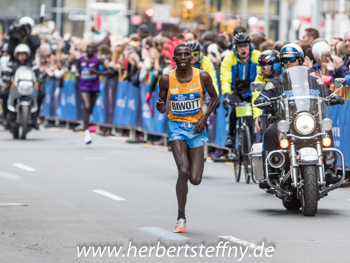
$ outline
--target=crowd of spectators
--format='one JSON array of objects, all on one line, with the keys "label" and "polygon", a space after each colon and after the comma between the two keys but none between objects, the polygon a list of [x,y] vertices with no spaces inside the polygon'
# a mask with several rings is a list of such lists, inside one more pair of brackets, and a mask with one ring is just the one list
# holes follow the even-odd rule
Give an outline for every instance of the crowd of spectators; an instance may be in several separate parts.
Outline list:
[{"label": "crowd of spectators", "polygon": [[[213,64],[217,75],[217,79],[220,80],[220,65],[224,57],[232,52],[232,41],[235,34],[247,30],[241,26],[236,26],[233,32],[225,32],[215,33],[208,31],[186,31],[177,33],[171,32],[162,32],[155,36],[151,36],[151,30],[148,25],[143,24],[138,27],[137,32],[123,39],[114,40],[107,35],[100,34],[96,28],[92,28],[92,36],[88,39],[79,38],[67,33],[62,37],[55,33],[48,38],[41,38],[39,50],[35,59],[35,63],[40,66],[40,71],[45,72],[48,78],[62,79],[65,73],[75,73],[77,62],[85,50],[89,42],[95,42],[98,57],[104,61],[104,67],[109,69],[112,77],[118,75],[119,81],[131,81],[136,87],[145,82],[149,84],[149,95],[154,91],[159,77],[174,68],[172,58],[174,49],[177,44],[192,41],[199,42],[203,55],[207,56]],[[319,31],[314,28],[309,28],[304,31],[301,39],[294,42],[303,49],[305,56],[304,66],[308,67],[314,71],[314,75],[322,79],[327,86],[331,86],[336,77],[345,77],[350,85],[350,31],[343,36],[336,37],[329,43],[324,38],[320,38]],[[272,49],[279,51],[287,43],[283,40],[273,41],[261,32],[250,32],[251,42],[254,48],[261,51]],[[3,58],[7,56],[8,45],[2,45],[1,67],[4,66]],[[2,38],[3,44],[8,36],[5,34]],[[220,91],[220,81],[218,81],[219,93]]]}]

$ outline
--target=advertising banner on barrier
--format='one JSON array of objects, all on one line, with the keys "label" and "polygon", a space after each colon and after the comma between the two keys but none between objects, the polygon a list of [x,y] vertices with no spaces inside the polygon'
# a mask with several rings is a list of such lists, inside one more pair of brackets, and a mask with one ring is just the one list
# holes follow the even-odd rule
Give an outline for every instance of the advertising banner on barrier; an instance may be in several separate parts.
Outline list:
[{"label": "advertising banner on barrier", "polygon": [[141,88],[141,93],[142,111],[143,129],[149,132],[161,134],[164,133],[164,123],[166,115],[167,114],[162,114],[157,111],[156,107],[156,103],[158,99],[159,95],[159,88],[157,85],[156,89],[151,96],[150,101],[149,99],[149,104],[147,104],[145,99],[148,91],[148,85],[142,85]]},{"label": "advertising banner on barrier", "polygon": [[117,93],[118,81],[118,75],[114,76],[114,77],[107,79],[105,86],[105,123],[112,124],[113,122],[114,115],[116,102]]},{"label": "advertising banner on barrier", "polygon": [[75,85],[75,81],[73,80],[66,80],[63,82],[63,86],[60,90],[60,103],[57,109],[56,110],[56,116],[61,119],[70,120],[77,120],[77,109],[76,98]]},{"label": "advertising banner on barrier", "polygon": [[100,91],[97,98],[96,103],[94,107],[92,115],[90,117],[90,121],[93,122],[101,124],[105,123],[105,82],[100,82],[100,88],[99,86]]},{"label": "advertising banner on barrier", "polygon": [[41,116],[45,117],[49,117],[50,115],[50,111],[52,103],[53,95],[54,88],[55,82],[54,80],[47,80],[45,84],[45,92],[46,94],[43,103],[43,109],[41,115]]},{"label": "advertising banner on barrier", "polygon": [[135,87],[129,82],[120,81],[118,84],[117,94],[113,124],[124,126],[135,126],[136,122],[137,114],[137,107],[139,100],[139,88]]},{"label": "advertising banner on barrier", "polygon": [[216,133],[215,144],[217,144],[223,146],[224,146],[227,134],[228,134],[229,128],[229,114],[225,119],[226,111],[223,106],[222,103],[224,100],[224,96],[222,95],[220,95],[220,105],[217,110],[216,117]]},{"label": "advertising banner on barrier", "polygon": [[[332,130],[333,134],[334,143],[334,147],[342,151],[344,155],[345,159],[345,166],[350,168],[350,148],[348,147],[350,143],[350,139],[347,135],[350,128],[350,121],[348,117],[350,114],[350,102],[346,101],[345,105],[338,105],[330,107],[329,114],[328,116],[332,119],[334,126]],[[338,162],[339,167],[341,164],[340,159],[339,157]]]}]

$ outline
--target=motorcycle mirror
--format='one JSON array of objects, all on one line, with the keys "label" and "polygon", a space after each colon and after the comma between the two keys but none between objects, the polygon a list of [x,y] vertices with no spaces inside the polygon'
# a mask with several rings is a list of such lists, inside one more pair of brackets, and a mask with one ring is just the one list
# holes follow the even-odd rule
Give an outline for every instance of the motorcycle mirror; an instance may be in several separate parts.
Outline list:
[{"label": "motorcycle mirror", "polygon": [[336,78],[335,81],[334,86],[337,88],[339,88],[333,92],[330,96],[332,96],[338,92],[338,91],[344,87],[343,84],[346,81],[345,78]]},{"label": "motorcycle mirror", "polygon": [[336,78],[335,81],[334,85],[337,89],[338,88],[342,87],[344,82],[346,81],[345,78]]},{"label": "motorcycle mirror", "polygon": [[263,91],[263,83],[261,82],[252,82],[250,85],[251,90],[253,90],[259,92]]}]

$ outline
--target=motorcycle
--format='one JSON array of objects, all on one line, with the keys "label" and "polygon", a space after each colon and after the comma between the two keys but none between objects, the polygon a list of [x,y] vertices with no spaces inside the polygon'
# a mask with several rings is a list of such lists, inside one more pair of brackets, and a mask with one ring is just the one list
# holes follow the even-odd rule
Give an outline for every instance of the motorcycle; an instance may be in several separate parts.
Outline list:
[{"label": "motorcycle", "polygon": [[37,101],[38,91],[36,85],[37,80],[35,74],[31,68],[26,66],[20,66],[16,71],[14,77],[9,93],[9,96],[7,106],[9,111],[10,119],[9,117],[10,130],[13,135],[13,139],[26,139],[27,134],[33,127],[34,123],[33,118],[38,110],[38,106]]},{"label": "motorcycle", "polygon": [[[280,149],[269,152],[265,158],[263,158],[262,144],[253,144],[250,156],[252,164],[252,176],[259,182],[267,182],[278,198],[282,199],[283,206],[288,210],[298,210],[302,208],[303,216],[314,216],[317,212],[319,200],[341,185],[345,177],[345,165],[343,153],[335,148],[329,147],[333,144],[329,135],[333,126],[332,120],[323,116],[323,108],[325,103],[329,105],[336,92],[342,88],[345,79],[336,79],[335,84],[337,90],[328,96],[329,90],[322,82],[315,77],[311,77],[307,68],[300,66],[287,69],[282,79],[283,89],[283,94],[275,98],[267,98],[266,102],[254,106],[262,108],[273,107],[274,117],[279,135]],[[324,156],[328,152],[337,153],[341,157],[342,173],[341,180],[333,184],[327,183],[326,178]],[[262,84],[253,83],[257,86],[256,91],[262,91]]]}]

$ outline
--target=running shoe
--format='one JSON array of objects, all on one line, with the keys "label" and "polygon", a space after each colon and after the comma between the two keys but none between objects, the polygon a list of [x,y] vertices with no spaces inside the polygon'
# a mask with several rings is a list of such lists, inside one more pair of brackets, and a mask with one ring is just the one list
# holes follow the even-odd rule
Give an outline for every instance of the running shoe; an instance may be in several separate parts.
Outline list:
[{"label": "running shoe", "polygon": [[91,137],[90,132],[87,128],[85,131],[85,144],[90,144],[92,141]]},{"label": "running shoe", "polygon": [[186,220],[182,218],[180,219],[176,222],[176,225],[173,231],[175,233],[182,233],[186,232]]}]

